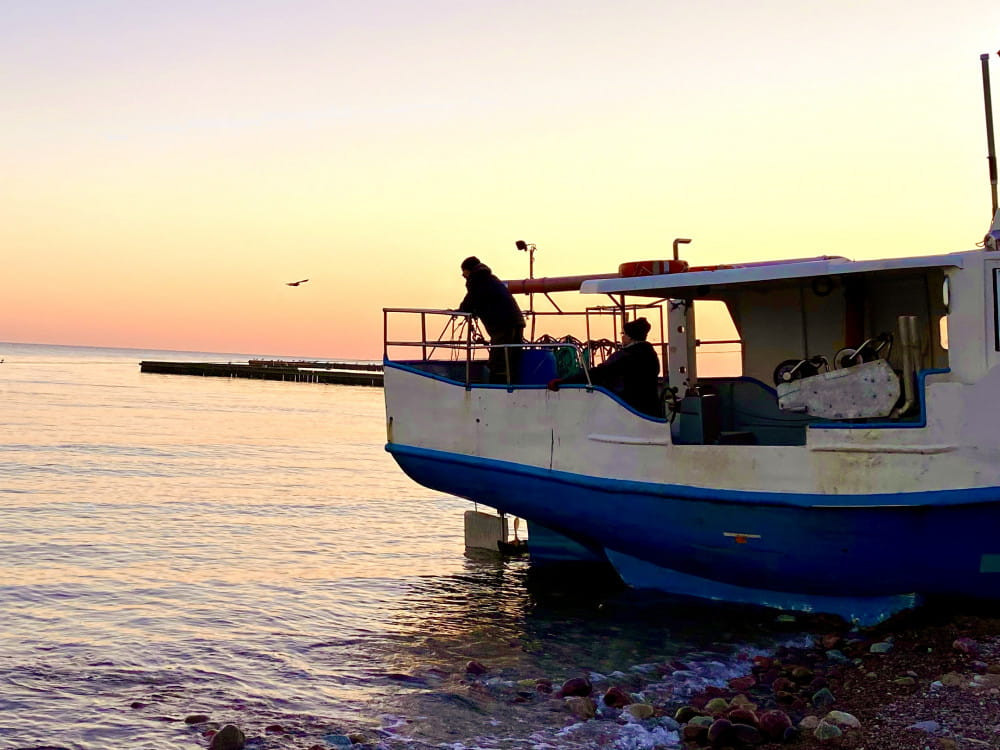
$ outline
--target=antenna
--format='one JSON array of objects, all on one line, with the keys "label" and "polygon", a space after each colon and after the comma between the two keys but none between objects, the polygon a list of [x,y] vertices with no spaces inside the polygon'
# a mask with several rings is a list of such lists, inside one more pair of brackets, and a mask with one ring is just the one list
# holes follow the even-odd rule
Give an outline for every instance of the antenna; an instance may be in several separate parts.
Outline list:
[{"label": "antenna", "polygon": [[991,90],[988,65],[989,55],[985,53],[980,55],[983,83],[988,152],[988,164],[992,198],[992,210],[991,217],[996,217],[998,206],[997,183],[997,167],[994,138],[992,111]]},{"label": "antenna", "polygon": [[533,274],[534,256],[536,249],[536,245],[532,243],[528,243],[523,240],[519,240],[514,243],[516,248],[521,251],[525,251],[529,253],[529,278],[534,278]]},{"label": "antenna", "polygon": [[[528,252],[529,257],[529,279],[534,279],[534,254],[537,246],[533,243],[528,243],[523,240],[516,240],[515,244],[516,250]],[[533,301],[534,296],[532,292],[529,296],[529,313],[531,320],[531,338],[534,339],[535,327],[535,319]]]}]

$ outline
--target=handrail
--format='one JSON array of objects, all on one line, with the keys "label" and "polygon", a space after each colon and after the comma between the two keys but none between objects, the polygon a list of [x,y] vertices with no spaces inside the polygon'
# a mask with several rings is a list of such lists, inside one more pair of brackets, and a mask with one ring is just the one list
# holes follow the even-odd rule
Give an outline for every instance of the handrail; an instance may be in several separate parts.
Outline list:
[{"label": "handrail", "polygon": [[[477,343],[472,340],[474,327],[468,319],[472,318],[473,314],[451,310],[439,310],[416,308],[383,308],[384,347],[383,358],[388,361],[388,347],[420,347],[422,361],[430,361],[430,357],[438,348],[453,351],[465,350],[465,386],[468,391],[472,385],[472,365],[474,352],[503,349],[508,366],[505,369],[508,389],[513,386],[509,355],[510,349],[548,349],[571,348],[574,352],[577,363],[584,374],[587,389],[594,388],[580,347],[570,342],[525,342],[517,344],[501,344]],[[467,323],[463,338],[442,339],[448,329],[447,323],[436,341],[430,341],[427,336],[427,315],[447,315],[452,318],[465,318]],[[420,315],[420,340],[404,340],[389,339],[389,316],[394,313],[414,315]]]},{"label": "handrail", "polygon": [[443,314],[458,317],[473,317],[472,313],[449,309],[404,308],[383,308],[383,313],[415,313],[438,314]]}]

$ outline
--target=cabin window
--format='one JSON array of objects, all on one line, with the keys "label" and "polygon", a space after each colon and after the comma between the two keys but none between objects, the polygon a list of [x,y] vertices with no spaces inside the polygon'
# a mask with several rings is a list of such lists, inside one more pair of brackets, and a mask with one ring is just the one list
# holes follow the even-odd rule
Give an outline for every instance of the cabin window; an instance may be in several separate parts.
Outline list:
[{"label": "cabin window", "polygon": [[942,349],[947,350],[948,348],[948,315],[942,315],[939,320],[939,341]]},{"label": "cabin window", "polygon": [[697,372],[700,377],[739,377],[743,375],[742,362],[742,345],[739,334],[726,304],[722,301],[700,300],[696,304],[696,317],[695,334],[698,340],[697,353]]}]

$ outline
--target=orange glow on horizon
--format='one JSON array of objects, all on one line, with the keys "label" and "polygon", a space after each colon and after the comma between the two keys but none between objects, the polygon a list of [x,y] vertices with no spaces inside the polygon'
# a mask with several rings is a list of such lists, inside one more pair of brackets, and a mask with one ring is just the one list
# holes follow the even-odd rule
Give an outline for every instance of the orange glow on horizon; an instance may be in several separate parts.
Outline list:
[{"label": "orange glow on horizon", "polygon": [[513,247],[518,238],[537,244],[536,276],[613,272],[624,261],[670,257],[673,237],[693,237],[682,253],[695,265],[826,254],[866,258],[970,250],[990,223],[979,52],[994,48],[1000,5],[984,0],[959,0],[944,13],[896,0],[879,0],[854,8],[811,6],[780,0],[759,8],[736,3],[701,7],[643,0],[617,8],[591,0],[524,6],[432,0],[418,9],[392,0],[362,6],[306,0],[291,7],[277,4],[156,7],[115,1],[84,17],[62,0],[5,9],[4,100],[5,221],[0,224],[5,273],[0,340],[364,359],[381,357],[382,307],[454,308],[463,296],[460,259],[476,253],[503,278],[525,278],[528,258]]}]

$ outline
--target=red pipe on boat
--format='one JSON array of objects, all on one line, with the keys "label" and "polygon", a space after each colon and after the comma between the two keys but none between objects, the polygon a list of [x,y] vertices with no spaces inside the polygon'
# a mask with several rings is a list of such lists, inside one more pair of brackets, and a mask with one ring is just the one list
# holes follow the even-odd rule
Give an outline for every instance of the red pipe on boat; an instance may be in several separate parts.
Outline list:
[{"label": "red pipe on boat", "polygon": [[619,278],[619,273],[607,273],[603,274],[593,274],[557,277],[546,277],[504,281],[511,293],[520,294],[544,293],[566,291],[578,291],[584,281],[595,279]]}]

